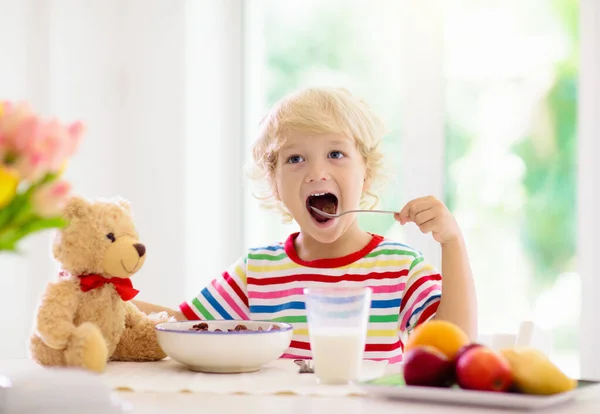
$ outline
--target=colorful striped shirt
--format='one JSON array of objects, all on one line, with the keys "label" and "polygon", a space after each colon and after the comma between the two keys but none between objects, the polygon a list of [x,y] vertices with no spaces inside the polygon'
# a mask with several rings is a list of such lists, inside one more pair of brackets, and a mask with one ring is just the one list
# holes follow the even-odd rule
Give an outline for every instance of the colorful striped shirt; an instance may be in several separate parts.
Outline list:
[{"label": "colorful striped shirt", "polygon": [[181,303],[180,310],[190,320],[239,319],[267,320],[291,323],[295,327],[291,343],[283,357],[294,358],[311,358],[310,347],[304,299],[302,295],[303,289],[336,285],[372,288],[372,297],[364,359],[387,360],[390,364],[402,361],[403,340],[413,328],[435,316],[441,296],[442,285],[441,276],[435,268],[425,262],[422,254],[417,250],[374,234],[369,244],[359,251],[340,258],[322,259],[307,262],[299,258],[293,242],[298,233],[294,233],[283,243],[252,249],[207,286],[194,299]]}]

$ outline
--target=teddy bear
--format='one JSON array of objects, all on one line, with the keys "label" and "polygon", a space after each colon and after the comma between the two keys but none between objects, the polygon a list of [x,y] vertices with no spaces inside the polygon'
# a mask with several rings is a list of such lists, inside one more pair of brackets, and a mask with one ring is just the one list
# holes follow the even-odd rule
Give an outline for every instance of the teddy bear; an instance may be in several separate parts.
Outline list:
[{"label": "teddy bear", "polygon": [[65,227],[57,231],[51,245],[52,254],[59,265],[58,274],[46,287],[39,300],[29,343],[30,358],[43,366],[58,366],[77,367],[97,372],[103,372],[108,361],[149,361],[160,360],[167,357],[158,344],[154,325],[172,320],[165,312],[147,315],[129,301],[138,294],[130,278],[142,267],[146,259],[146,248],[140,241],[133,219],[130,203],[121,197],[89,201],[81,196],[71,196],[64,209]]}]

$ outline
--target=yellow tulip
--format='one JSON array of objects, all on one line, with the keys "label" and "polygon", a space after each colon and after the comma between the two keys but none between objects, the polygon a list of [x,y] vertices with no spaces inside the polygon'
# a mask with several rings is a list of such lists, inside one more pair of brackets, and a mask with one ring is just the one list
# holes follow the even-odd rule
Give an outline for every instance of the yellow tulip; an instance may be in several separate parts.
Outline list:
[{"label": "yellow tulip", "polygon": [[3,112],[3,105],[1,101],[0,103],[0,119],[2,118]]},{"label": "yellow tulip", "polygon": [[61,177],[64,173],[66,169],[68,163],[69,162],[65,161],[57,172],[57,177]]},{"label": "yellow tulip", "polygon": [[19,182],[19,178],[15,171],[0,166],[0,208],[2,208],[9,204],[14,197],[16,193]]}]

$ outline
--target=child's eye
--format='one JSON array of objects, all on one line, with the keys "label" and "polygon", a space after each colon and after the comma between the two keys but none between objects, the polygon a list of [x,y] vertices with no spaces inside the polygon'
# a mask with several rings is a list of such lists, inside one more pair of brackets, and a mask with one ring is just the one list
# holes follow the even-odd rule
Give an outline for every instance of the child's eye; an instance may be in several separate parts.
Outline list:
[{"label": "child's eye", "polygon": [[298,155],[293,155],[295,156],[292,156],[287,159],[287,163],[293,164],[301,162],[304,160],[303,157],[302,157]]},{"label": "child's eye", "polygon": [[338,159],[340,159],[344,157],[344,154],[340,151],[331,151],[329,154],[329,158]]}]

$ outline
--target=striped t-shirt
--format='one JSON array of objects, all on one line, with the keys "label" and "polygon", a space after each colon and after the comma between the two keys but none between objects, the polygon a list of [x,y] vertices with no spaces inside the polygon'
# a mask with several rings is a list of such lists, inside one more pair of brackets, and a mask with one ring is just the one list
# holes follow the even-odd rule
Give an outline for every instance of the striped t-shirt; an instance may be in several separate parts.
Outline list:
[{"label": "striped t-shirt", "polygon": [[374,235],[369,244],[359,251],[339,258],[304,261],[297,254],[294,243],[298,233],[294,233],[283,243],[252,249],[207,286],[194,298],[181,304],[180,309],[189,320],[240,319],[267,320],[291,323],[294,328],[292,342],[283,357],[294,358],[311,358],[303,289],[339,285],[353,287],[371,287],[372,297],[364,359],[387,360],[390,364],[402,361],[403,339],[417,325],[432,318],[436,312],[440,300],[442,287],[441,276],[434,267],[426,263],[421,253],[405,245]]}]

